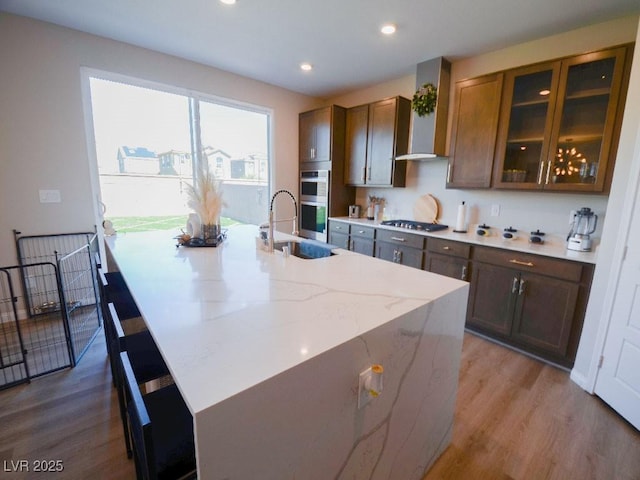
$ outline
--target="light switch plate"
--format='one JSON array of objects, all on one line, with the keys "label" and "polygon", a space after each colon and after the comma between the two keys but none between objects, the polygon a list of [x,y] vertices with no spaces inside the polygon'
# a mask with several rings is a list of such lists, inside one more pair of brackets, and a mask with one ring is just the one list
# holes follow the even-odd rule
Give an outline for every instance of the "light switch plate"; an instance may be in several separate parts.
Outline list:
[{"label": "light switch plate", "polygon": [[61,203],[61,195],[60,190],[39,190],[39,195],[40,203]]},{"label": "light switch plate", "polygon": [[492,217],[496,217],[500,215],[500,205],[498,204],[493,204],[491,207],[491,215]]}]

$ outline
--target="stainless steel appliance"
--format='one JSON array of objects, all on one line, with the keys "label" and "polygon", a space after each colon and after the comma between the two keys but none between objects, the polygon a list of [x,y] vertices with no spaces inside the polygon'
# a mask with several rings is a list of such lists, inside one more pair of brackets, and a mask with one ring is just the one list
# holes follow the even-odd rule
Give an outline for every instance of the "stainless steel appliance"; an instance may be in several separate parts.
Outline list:
[{"label": "stainless steel appliance", "polygon": [[574,215],[570,231],[567,237],[567,248],[571,250],[580,251],[590,251],[592,247],[592,241],[590,235],[594,233],[597,225],[597,216],[589,207],[584,207],[577,211]]},{"label": "stainless steel appliance", "polygon": [[304,170],[300,172],[300,207],[299,218],[300,222],[299,233],[302,237],[325,241],[327,240],[327,227],[329,196],[329,188],[330,172],[327,170]]}]

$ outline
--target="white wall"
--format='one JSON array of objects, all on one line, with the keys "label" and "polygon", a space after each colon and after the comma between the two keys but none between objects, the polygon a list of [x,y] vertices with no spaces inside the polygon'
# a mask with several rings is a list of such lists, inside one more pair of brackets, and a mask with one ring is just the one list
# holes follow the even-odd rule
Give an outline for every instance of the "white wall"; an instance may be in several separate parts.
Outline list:
[{"label": "white wall", "polygon": [[[607,207],[607,197],[602,195],[492,191],[488,190],[446,190],[447,159],[437,159],[432,161],[408,162],[407,187],[403,189],[376,189],[358,188],[356,203],[366,206],[368,194],[384,197],[391,212],[397,217],[413,218],[413,204],[422,194],[431,193],[438,199],[441,206],[440,222],[451,225],[455,223],[458,203],[465,201],[470,208],[469,223],[482,223],[501,228],[510,226],[525,231],[539,229],[548,233],[567,235],[571,210],[585,206],[591,207],[600,217],[596,238],[601,235],[604,217]],[[638,16],[629,16],[618,20],[591,26],[466,59],[454,60],[452,64],[452,92],[454,82],[467,78],[538,62],[635,41],[638,20]],[[357,92],[329,99],[331,103],[349,107],[397,95],[411,99],[415,90],[415,75],[410,75]],[[490,213],[492,204],[500,205],[500,217],[491,217]]]},{"label": "white wall", "polygon": [[[266,84],[191,62],[122,43],[14,15],[0,14],[0,265],[14,265],[16,260],[12,229],[18,229],[27,234],[37,234],[92,230],[95,223],[90,163],[93,154],[87,145],[80,72],[82,66],[166,84],[270,108],[273,112],[273,132],[274,188],[290,188],[297,193],[297,149],[298,113],[318,106],[318,100]],[[62,204],[40,204],[38,189],[56,189],[61,191]]]}]

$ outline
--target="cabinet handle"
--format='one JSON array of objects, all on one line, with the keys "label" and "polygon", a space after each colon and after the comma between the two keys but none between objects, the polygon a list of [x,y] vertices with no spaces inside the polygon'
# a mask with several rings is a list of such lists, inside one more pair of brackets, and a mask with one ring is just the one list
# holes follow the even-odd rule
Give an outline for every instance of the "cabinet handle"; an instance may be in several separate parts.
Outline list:
[{"label": "cabinet handle", "polygon": [[362,172],[362,174],[361,181],[364,182],[366,178],[366,167],[363,167]]},{"label": "cabinet handle", "polygon": [[371,180],[371,167],[368,167],[368,173],[367,180]]},{"label": "cabinet handle", "polygon": [[531,262],[525,262],[514,259],[512,259],[508,261],[510,263],[522,266],[533,267],[534,267],[534,264]]},{"label": "cabinet handle", "polygon": [[359,230],[358,233],[362,234],[366,233],[362,230]]},{"label": "cabinet handle", "polygon": [[341,230],[343,228],[340,226],[335,226],[334,228],[337,230]]},{"label": "cabinet handle", "polygon": [[512,294],[516,292],[518,287],[518,278],[514,276],[512,286],[512,291],[511,289]]},{"label": "cabinet handle", "polygon": [[525,281],[526,280],[520,280],[520,284],[519,288],[518,295],[522,295],[524,293]]},{"label": "cabinet handle", "polygon": [[466,280],[467,274],[467,267],[465,266],[462,267],[461,280]]},{"label": "cabinet handle", "polygon": [[545,168],[545,163],[546,162],[542,161],[539,166],[539,170],[537,183],[540,185],[542,184],[542,179]]},{"label": "cabinet handle", "polygon": [[442,247],[443,250],[447,251],[451,249],[449,246],[446,246]]},{"label": "cabinet handle", "polygon": [[451,181],[452,167],[451,163],[448,163],[447,174],[447,183],[450,183]]},{"label": "cabinet handle", "polygon": [[545,184],[549,184],[550,173],[551,167],[551,161],[550,159],[547,163],[547,171],[546,175]]},{"label": "cabinet handle", "polygon": [[315,157],[315,148],[312,147],[310,150],[310,155],[311,159],[314,159]]},{"label": "cabinet handle", "polygon": [[400,242],[404,242],[406,241],[405,238],[399,237],[391,237],[391,240],[399,241]]}]

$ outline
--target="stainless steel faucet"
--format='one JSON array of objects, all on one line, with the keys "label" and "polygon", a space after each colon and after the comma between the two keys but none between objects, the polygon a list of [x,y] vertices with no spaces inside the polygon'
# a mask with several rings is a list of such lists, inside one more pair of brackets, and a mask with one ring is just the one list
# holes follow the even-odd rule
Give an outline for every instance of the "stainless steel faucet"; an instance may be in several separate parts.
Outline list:
[{"label": "stainless steel faucet", "polygon": [[[287,221],[292,221],[293,225],[292,234],[296,236],[298,235],[297,222],[297,216],[298,210],[297,203],[294,196],[289,190],[282,189],[275,192],[272,197],[270,202],[269,215],[269,237],[268,250],[270,253],[274,251],[274,224]],[[275,220],[274,219],[273,207],[275,198],[282,193],[286,193],[291,199],[293,203],[294,207],[294,215],[291,219]]]}]

